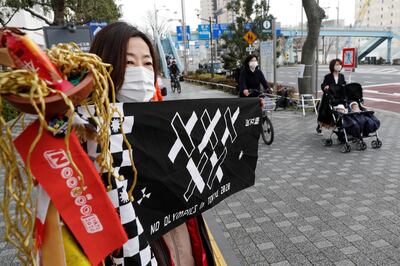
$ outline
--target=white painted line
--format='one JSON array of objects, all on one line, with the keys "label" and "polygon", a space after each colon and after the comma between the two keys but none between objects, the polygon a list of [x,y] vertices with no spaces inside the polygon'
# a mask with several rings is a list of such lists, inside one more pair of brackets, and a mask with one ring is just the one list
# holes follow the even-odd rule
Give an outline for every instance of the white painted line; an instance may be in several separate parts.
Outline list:
[{"label": "white painted line", "polygon": [[399,104],[400,106],[400,102],[392,101],[384,99],[370,98],[364,97],[365,100],[368,100],[376,102],[384,102],[388,103]]},{"label": "white painted line", "polygon": [[400,83],[387,83],[385,84],[380,84],[372,85],[364,86],[364,88],[376,87],[385,86],[389,86],[396,85],[400,87]]},{"label": "white painted line", "polygon": [[370,90],[366,89],[368,90],[363,90],[363,92],[374,94],[382,95],[395,96],[399,96],[400,94],[400,93],[387,93],[374,90]]}]

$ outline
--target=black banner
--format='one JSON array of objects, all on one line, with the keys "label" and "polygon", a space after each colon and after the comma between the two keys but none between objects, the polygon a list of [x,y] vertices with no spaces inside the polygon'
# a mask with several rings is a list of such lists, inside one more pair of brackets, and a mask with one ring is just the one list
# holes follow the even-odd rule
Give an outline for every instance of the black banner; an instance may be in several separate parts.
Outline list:
[{"label": "black banner", "polygon": [[[258,98],[208,99],[144,103],[117,103],[119,111],[124,115],[122,124],[124,132],[133,149],[133,157],[138,173],[137,183],[134,191],[135,209],[149,239],[154,239],[183,222],[189,217],[205,211],[230,195],[254,184],[256,166],[258,155],[258,141],[260,133],[261,111]],[[119,114],[115,113],[111,126],[110,148],[113,155],[114,165],[119,173],[129,180],[128,188],[132,183],[133,173],[127,148],[122,139]]]}]

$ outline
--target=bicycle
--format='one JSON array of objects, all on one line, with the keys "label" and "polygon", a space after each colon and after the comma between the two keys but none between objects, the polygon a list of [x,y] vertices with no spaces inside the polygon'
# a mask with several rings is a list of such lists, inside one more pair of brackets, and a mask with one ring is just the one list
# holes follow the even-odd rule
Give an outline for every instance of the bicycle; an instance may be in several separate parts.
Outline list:
[{"label": "bicycle", "polygon": [[275,103],[268,97],[264,95],[260,95],[260,97],[264,102],[264,104],[262,112],[262,122],[261,120],[262,130],[261,135],[263,140],[266,145],[270,145],[273,143],[274,137],[274,130],[272,122],[268,116],[272,111],[275,107]]},{"label": "bicycle", "polygon": [[179,94],[180,92],[181,94],[181,85],[179,79],[180,78],[176,75],[171,75],[171,88],[172,92],[175,92],[175,88]]}]

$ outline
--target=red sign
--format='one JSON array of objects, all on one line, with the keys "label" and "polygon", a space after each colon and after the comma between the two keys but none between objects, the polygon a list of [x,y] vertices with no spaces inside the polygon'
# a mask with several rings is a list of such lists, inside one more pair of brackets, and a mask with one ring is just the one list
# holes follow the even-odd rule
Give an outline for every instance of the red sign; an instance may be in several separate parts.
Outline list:
[{"label": "red sign", "polygon": [[356,48],[343,48],[342,52],[342,56],[343,68],[355,68],[356,66],[356,59],[357,61],[356,54]]},{"label": "red sign", "polygon": [[[75,134],[71,133],[69,146],[73,160],[82,173],[84,180],[84,186],[82,190],[82,180],[72,165],[66,153],[67,148],[64,138],[56,138],[50,133],[45,131],[33,151],[30,161],[30,167],[33,175],[47,193],[63,219],[81,246],[93,265],[98,265],[104,258],[115,250],[122,247],[128,239],[117,214],[110,200],[93,163],[82,148]],[[27,157],[31,144],[38,134],[39,122],[35,121],[15,139],[14,144],[26,163]]]}]

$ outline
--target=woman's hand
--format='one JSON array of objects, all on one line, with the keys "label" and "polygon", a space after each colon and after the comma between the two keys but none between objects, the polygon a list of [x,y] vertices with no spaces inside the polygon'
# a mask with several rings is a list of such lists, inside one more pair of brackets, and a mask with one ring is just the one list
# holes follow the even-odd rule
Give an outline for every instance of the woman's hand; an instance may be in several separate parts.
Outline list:
[{"label": "woman's hand", "polygon": [[329,85],[327,85],[324,87],[324,91],[327,92],[329,89]]},{"label": "woman's hand", "polygon": [[245,89],[244,91],[243,89],[243,95],[248,96],[249,94],[249,90]]}]

